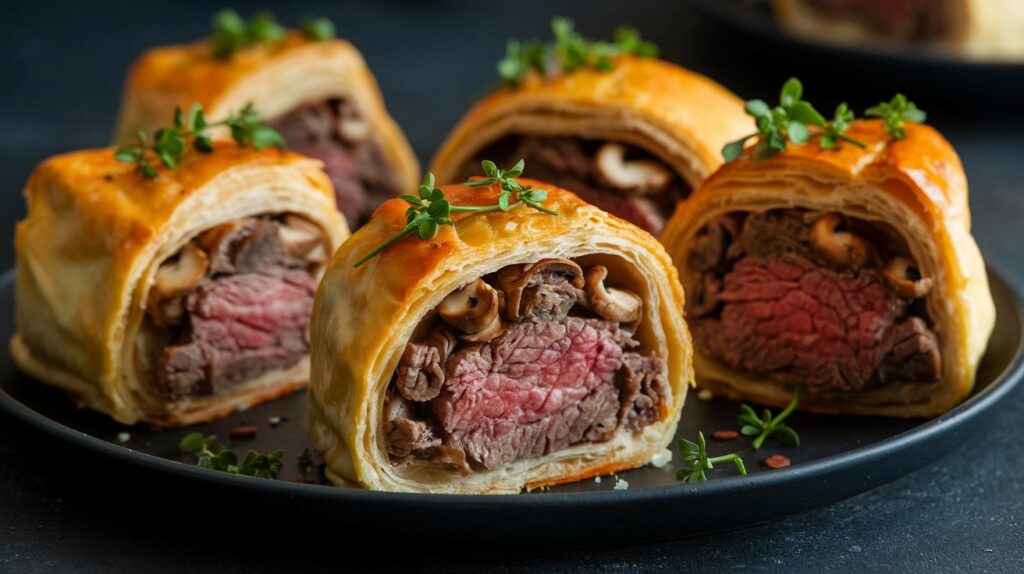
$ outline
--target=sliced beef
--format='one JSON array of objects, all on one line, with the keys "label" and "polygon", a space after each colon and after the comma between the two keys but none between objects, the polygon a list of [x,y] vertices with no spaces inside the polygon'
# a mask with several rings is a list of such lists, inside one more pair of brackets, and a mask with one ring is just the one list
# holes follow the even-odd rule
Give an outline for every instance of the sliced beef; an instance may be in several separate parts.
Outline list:
[{"label": "sliced beef", "polygon": [[157,369],[157,383],[170,398],[178,398],[192,394],[213,393],[272,370],[291,367],[309,352],[307,330],[315,288],[315,280],[304,270],[275,268],[261,273],[242,273],[217,277],[203,283],[188,297],[186,305],[189,316],[189,328],[179,343],[164,347]]},{"label": "sliced beef", "polygon": [[627,428],[634,430],[639,429],[658,420],[660,414],[659,409],[663,398],[669,394],[669,388],[665,379],[665,364],[661,358],[654,356],[645,357],[635,352],[623,353],[622,361],[623,366],[619,373],[621,394],[620,421],[625,421]]},{"label": "sliced beef", "polygon": [[333,184],[339,209],[343,212],[351,229],[356,229],[367,219],[372,210],[387,198],[395,194],[395,181],[386,167],[378,146],[371,137],[365,137],[358,141],[348,141],[338,130],[340,118],[357,113],[350,105],[341,100],[329,100],[300,107],[273,123],[273,127],[279,131],[290,149],[322,161],[326,172]]},{"label": "sliced beef", "polygon": [[[594,158],[602,142],[568,137],[546,136],[509,136],[489,145],[467,164],[460,176],[464,179],[479,174],[479,164],[482,159],[489,159],[501,165],[511,165],[520,159],[525,159],[531,177],[556,184],[573,192],[585,201],[631,222],[653,234],[659,233],[678,200],[685,198],[690,190],[681,179],[675,177],[666,190],[644,197],[634,196],[603,184],[596,170]],[[634,146],[629,146],[631,156],[654,159]]]},{"label": "sliced beef", "polygon": [[425,342],[408,344],[396,370],[395,386],[402,397],[415,401],[429,401],[437,396],[445,380],[445,364],[456,344],[455,336],[445,327],[434,330]]},{"label": "sliced beef", "polygon": [[463,450],[472,461],[489,469],[523,458],[543,455],[582,441],[608,440],[619,425],[621,408],[617,375],[623,364],[622,336],[617,324],[595,319],[568,317],[560,321],[517,323],[504,335],[489,343],[468,345],[456,351],[446,364],[447,381],[440,395],[432,403],[433,411],[448,443]]},{"label": "sliced beef", "polygon": [[709,295],[721,309],[718,315],[698,318],[692,325],[696,337],[705,351],[731,367],[751,372],[769,374],[780,380],[812,392],[862,390],[881,383],[893,372],[914,376],[911,380],[934,380],[938,373],[939,355],[933,336],[920,319],[894,329],[906,317],[907,303],[888,289],[878,271],[841,272],[825,268],[798,253],[786,252],[769,256],[747,256],[739,260],[723,278],[721,290]]}]

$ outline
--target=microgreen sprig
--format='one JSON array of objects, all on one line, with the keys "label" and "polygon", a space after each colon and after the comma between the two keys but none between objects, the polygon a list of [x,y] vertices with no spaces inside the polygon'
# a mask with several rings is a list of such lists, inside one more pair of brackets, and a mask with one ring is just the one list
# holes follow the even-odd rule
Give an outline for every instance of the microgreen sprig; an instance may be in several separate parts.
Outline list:
[{"label": "microgreen sprig", "polygon": [[881,102],[865,111],[866,116],[882,118],[884,122],[884,128],[889,134],[898,139],[902,139],[906,137],[904,121],[909,121],[917,123],[922,123],[926,121],[928,115],[922,110],[918,109],[916,105],[901,93],[897,93],[889,102]]},{"label": "microgreen sprig", "polygon": [[505,56],[497,64],[498,75],[504,85],[514,87],[519,85],[524,75],[531,71],[547,76],[559,72],[567,73],[587,67],[602,71],[610,71],[613,66],[613,58],[620,55],[635,55],[641,57],[657,57],[658,47],[651,42],[643,40],[639,32],[632,27],[622,26],[614,31],[612,42],[589,41],[576,31],[572,20],[562,17],[554,17],[550,23],[554,40],[546,43],[538,40],[533,40],[521,43],[514,40],[508,42]]},{"label": "microgreen sprig", "polygon": [[276,479],[282,467],[281,459],[285,451],[278,449],[266,454],[250,449],[240,463],[237,454],[218,442],[215,435],[204,436],[196,431],[185,436],[179,443],[179,451],[183,454],[191,454],[195,456],[197,466],[204,468],[236,474],[265,478]]},{"label": "microgreen sprig", "polygon": [[154,134],[151,145],[146,132],[138,131],[135,145],[120,147],[115,152],[115,157],[119,162],[136,163],[139,170],[144,176],[152,179],[158,177],[157,167],[150,155],[155,155],[159,162],[171,169],[176,169],[190,146],[199,153],[212,153],[214,148],[208,129],[224,125],[229,128],[233,139],[238,145],[259,150],[271,147],[283,147],[284,141],[278,132],[263,123],[260,116],[249,102],[237,115],[233,114],[220,121],[208,122],[200,104],[193,104],[186,116],[179,107],[175,109],[171,127],[158,129]]},{"label": "microgreen sprig", "polygon": [[763,414],[760,418],[752,407],[746,404],[741,404],[740,408],[742,413],[738,418],[741,435],[755,437],[751,443],[751,450],[757,450],[762,446],[766,439],[773,438],[777,440],[782,444],[788,446],[799,446],[800,442],[799,434],[790,427],[782,423],[795,409],[799,401],[799,393],[795,391],[788,406],[778,415],[774,417],[769,409],[764,409]]},{"label": "microgreen sprig", "polygon": [[[766,159],[786,150],[788,141],[798,144],[804,144],[815,135],[819,135],[819,145],[824,149],[835,148],[839,139],[864,148],[864,143],[844,135],[855,115],[844,102],[837,107],[834,119],[830,122],[808,102],[802,99],[803,91],[802,83],[796,78],[789,78],[781,88],[779,105],[772,107],[762,100],[757,99],[746,102],[744,108],[747,114],[756,119],[757,131],[725,145],[722,150],[725,161],[730,162],[739,158],[747,141],[755,137],[761,137],[753,156],[758,160]],[[818,129],[812,133],[811,127]]]},{"label": "microgreen sprig", "polygon": [[[280,42],[286,35],[286,29],[278,22],[272,13],[265,11],[256,14],[246,21],[233,9],[226,9],[217,13],[212,19],[211,44],[213,56],[218,59],[228,59],[237,52],[255,44]],[[327,41],[335,36],[335,28],[333,22],[325,18],[306,18],[301,25],[301,30],[304,36],[315,41]]]},{"label": "microgreen sprig", "polygon": [[740,404],[741,413],[738,419],[741,435],[755,437],[747,448],[715,457],[708,457],[705,439],[702,432],[698,432],[697,443],[684,439],[680,439],[678,445],[683,461],[687,466],[677,471],[677,479],[686,483],[707,481],[707,471],[713,469],[715,464],[730,462],[735,464],[741,475],[747,475],[742,454],[759,450],[767,439],[772,438],[787,446],[800,446],[799,434],[783,422],[795,409],[799,402],[799,393],[794,391],[793,398],[787,407],[777,416],[773,417],[770,410],[765,409],[761,418],[748,404]]},{"label": "microgreen sprig", "polygon": [[715,464],[720,463],[733,462],[742,476],[747,474],[743,460],[739,453],[732,453],[715,457],[708,457],[705,439],[702,432],[698,432],[697,443],[684,439],[679,439],[678,446],[683,456],[683,460],[689,467],[677,471],[677,479],[686,483],[702,482],[707,480],[706,471],[713,469]]},{"label": "microgreen sprig", "polygon": [[[526,163],[521,159],[512,168],[505,170],[499,169],[493,161],[485,160],[481,164],[487,178],[466,182],[469,187],[482,187],[498,183],[501,188],[497,204],[490,205],[468,206],[464,205],[454,206],[446,199],[442,190],[435,188],[435,176],[430,171],[425,175],[418,192],[418,196],[400,194],[399,198],[405,201],[411,206],[405,212],[407,223],[403,229],[357,261],[353,267],[358,267],[396,242],[416,232],[421,239],[428,240],[436,236],[441,225],[454,226],[449,214],[457,212],[482,213],[497,211],[508,211],[523,205],[550,215],[558,215],[556,211],[551,210],[540,204],[547,199],[547,190],[533,188],[529,185],[522,185],[515,178],[522,174]],[[510,200],[514,193],[515,201]]]}]

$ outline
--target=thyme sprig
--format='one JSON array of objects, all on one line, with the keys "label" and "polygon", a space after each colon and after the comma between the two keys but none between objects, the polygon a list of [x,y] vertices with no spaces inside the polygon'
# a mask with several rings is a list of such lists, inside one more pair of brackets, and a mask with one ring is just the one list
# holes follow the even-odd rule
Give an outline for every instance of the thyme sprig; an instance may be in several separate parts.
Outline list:
[{"label": "thyme sprig", "polygon": [[[499,169],[492,161],[484,160],[481,165],[487,178],[466,182],[468,187],[483,187],[498,183],[501,189],[497,203],[490,205],[451,205],[441,189],[435,187],[435,177],[431,172],[427,172],[418,190],[418,197],[413,195],[400,195],[399,199],[406,201],[410,206],[405,212],[407,223],[403,229],[357,261],[353,267],[358,267],[396,242],[416,232],[420,239],[425,240],[434,239],[441,225],[454,226],[449,214],[458,212],[479,213],[498,211],[508,211],[524,205],[550,215],[558,215],[556,211],[546,208],[542,204],[547,198],[547,189],[533,189],[530,185],[522,185],[515,179],[524,171],[525,163],[521,158],[512,168],[505,170]],[[514,194],[515,202],[511,201]]]},{"label": "thyme sprig", "polygon": [[[845,135],[856,115],[845,102],[837,106],[832,120],[828,120],[808,102],[802,99],[803,87],[798,78],[791,78],[785,82],[781,91],[779,105],[771,107],[762,100],[748,100],[745,105],[746,113],[756,119],[757,131],[725,145],[721,151],[726,163],[740,158],[748,139],[759,138],[754,154],[754,160],[767,159],[787,149],[787,142],[801,145],[817,135],[821,149],[835,149],[841,140],[863,148],[864,143]],[[883,118],[886,132],[897,140],[906,137],[904,125],[906,121],[921,123],[925,122],[928,115],[903,95],[898,93],[888,102],[881,102],[865,111],[865,116]]]},{"label": "thyme sprig", "polygon": [[725,145],[722,150],[725,161],[730,162],[739,158],[748,140],[755,137],[760,138],[754,153],[755,160],[767,159],[787,149],[787,141],[797,144],[804,144],[815,135],[819,136],[819,146],[824,149],[835,148],[839,139],[864,148],[864,143],[844,135],[855,115],[844,102],[837,107],[833,120],[829,121],[809,102],[802,99],[803,91],[802,83],[796,78],[790,78],[784,84],[780,93],[780,103],[774,107],[759,99],[746,101],[744,108],[746,113],[756,119],[757,131]]},{"label": "thyme sprig", "polygon": [[928,115],[922,110],[918,109],[916,105],[901,93],[897,93],[889,102],[881,102],[865,111],[866,116],[882,118],[884,122],[884,128],[889,134],[898,139],[902,139],[906,137],[904,122],[909,121],[917,123],[922,123],[926,121]]},{"label": "thyme sprig", "polygon": [[[278,23],[272,12],[262,11],[245,20],[234,9],[223,9],[212,18],[211,42],[212,54],[216,59],[229,59],[237,52],[255,44],[280,42],[285,36],[287,31],[285,27]],[[335,36],[335,28],[333,22],[325,18],[306,18],[301,24],[301,30],[304,36],[314,41],[327,41]]]},{"label": "thyme sprig", "polygon": [[747,474],[742,455],[759,450],[767,439],[774,439],[786,446],[799,446],[800,440],[796,431],[782,422],[795,410],[799,402],[799,394],[795,391],[788,406],[778,415],[773,417],[770,409],[764,409],[763,416],[759,417],[748,404],[740,404],[741,413],[738,419],[741,435],[755,437],[747,448],[715,457],[708,457],[705,439],[702,432],[698,432],[697,443],[682,438],[677,443],[686,467],[677,471],[677,479],[686,483],[707,481],[707,471],[714,469],[715,464],[733,462],[742,476]]},{"label": "thyme sprig", "polygon": [[753,408],[746,404],[741,404],[740,408],[742,413],[738,418],[741,435],[755,437],[751,443],[751,450],[757,450],[762,446],[766,439],[773,438],[777,440],[782,444],[788,446],[799,446],[800,442],[799,434],[790,427],[782,423],[795,409],[799,401],[799,393],[795,391],[788,406],[780,413],[774,417],[769,409],[764,409],[763,414],[760,418]]},{"label": "thyme sprig", "polygon": [[197,466],[204,468],[236,474],[263,478],[276,479],[282,467],[281,460],[285,451],[278,449],[266,454],[250,449],[240,463],[236,453],[218,442],[215,435],[205,436],[201,433],[195,432],[185,436],[179,443],[179,451],[183,454],[191,454],[195,456]]},{"label": "thyme sprig", "polygon": [[686,483],[702,482],[707,480],[706,472],[714,468],[714,464],[721,463],[733,462],[742,476],[747,474],[744,462],[740,454],[735,452],[715,457],[708,457],[705,439],[702,432],[698,432],[697,443],[684,439],[679,439],[679,448],[683,456],[683,461],[688,464],[688,468],[677,471],[677,479]]},{"label": "thyme sprig", "polygon": [[613,57],[630,54],[642,57],[657,57],[658,47],[651,42],[643,40],[636,28],[621,26],[614,31],[612,42],[591,41],[576,32],[572,20],[562,17],[554,17],[551,22],[553,42],[534,40],[523,42],[512,40],[508,42],[505,56],[497,64],[498,75],[504,85],[510,87],[517,87],[528,72],[535,71],[545,77],[559,72],[567,73],[583,68],[591,68],[601,71],[610,71],[613,67]]},{"label": "thyme sprig", "polygon": [[179,107],[175,109],[171,127],[158,129],[153,135],[152,142],[144,131],[138,131],[135,145],[119,147],[115,152],[115,158],[120,162],[137,164],[137,168],[146,178],[158,178],[157,161],[172,170],[177,168],[189,147],[200,153],[212,153],[214,148],[208,129],[223,126],[229,127],[233,139],[238,145],[259,150],[271,147],[283,147],[284,141],[277,131],[263,123],[260,116],[249,102],[238,114],[232,114],[223,120],[212,122],[207,120],[200,104],[193,104],[186,116]]}]

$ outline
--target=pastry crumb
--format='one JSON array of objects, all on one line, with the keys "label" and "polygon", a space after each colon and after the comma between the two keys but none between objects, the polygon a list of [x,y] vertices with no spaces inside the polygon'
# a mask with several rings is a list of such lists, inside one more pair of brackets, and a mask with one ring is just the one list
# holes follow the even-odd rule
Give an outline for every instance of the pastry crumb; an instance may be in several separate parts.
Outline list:
[{"label": "pastry crumb", "polygon": [[673,454],[671,450],[666,448],[655,454],[651,461],[652,466],[656,468],[662,468],[670,462],[673,458]]},{"label": "pastry crumb", "polygon": [[616,481],[613,490],[629,490],[629,484],[627,481],[616,476]]},{"label": "pastry crumb", "polygon": [[602,480],[601,476],[595,476],[594,478],[594,482],[598,484],[599,484],[603,481]]},{"label": "pastry crumb", "polygon": [[702,389],[698,391],[697,396],[698,399],[705,401],[711,400],[714,396],[710,390],[706,389]]}]

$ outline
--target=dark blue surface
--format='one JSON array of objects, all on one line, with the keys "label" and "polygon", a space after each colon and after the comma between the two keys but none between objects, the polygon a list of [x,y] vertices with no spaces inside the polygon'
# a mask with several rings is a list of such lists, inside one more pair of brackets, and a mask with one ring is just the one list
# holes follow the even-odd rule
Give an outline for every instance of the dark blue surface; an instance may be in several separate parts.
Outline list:
[{"label": "dark blue surface", "polygon": [[[73,459],[50,443],[36,441],[23,429],[0,421],[0,571],[339,570],[366,564],[367,558],[405,568],[439,569],[451,565],[467,570],[512,571],[720,570],[789,572],[856,571],[1021,571],[1024,567],[1024,451],[1017,431],[1024,416],[1024,396],[1019,388],[994,416],[991,432],[967,443],[950,445],[951,457],[897,482],[831,507],[762,526],[712,536],[640,546],[564,552],[474,549],[454,541],[433,553],[381,552],[327,533],[304,544],[287,535],[291,528],[268,517],[265,530],[282,536],[279,545],[248,533],[240,537],[218,525],[216,505],[194,508],[196,521],[183,525],[133,499],[133,484],[155,478],[111,467],[109,479],[96,479],[95,461]],[[236,3],[243,12],[271,6],[283,21],[294,21],[307,12],[332,16],[342,34],[359,46],[378,77],[390,108],[424,163],[481,87],[492,79],[493,64],[509,36],[544,36],[551,13],[570,15],[589,35],[604,35],[621,22],[631,22],[659,43],[668,58],[718,78],[744,96],[772,98],[784,77],[798,73],[805,81],[809,98],[828,108],[840,98],[852,98],[859,108],[898,89],[906,89],[962,154],[971,184],[974,231],[985,255],[1014,285],[1024,285],[1021,224],[1024,202],[1020,184],[1022,119],[994,106],[955,104],[960,78],[950,74],[947,92],[934,99],[873,77],[842,77],[843,62],[824,62],[803,54],[776,53],[770,46],[723,34],[677,0],[616,2],[524,2],[492,10],[477,2],[407,2],[347,3],[309,2],[300,6]],[[169,1],[116,6],[91,3],[6,2],[0,61],[0,238],[8,238],[24,210],[19,190],[36,163],[52,153],[105,144],[109,137],[125,69],[138,52],[150,45],[187,40],[205,34],[209,14],[219,6],[205,2]],[[12,264],[9,240],[0,254],[0,268]],[[700,516],[678,516],[681,521],[701,520]]]}]

